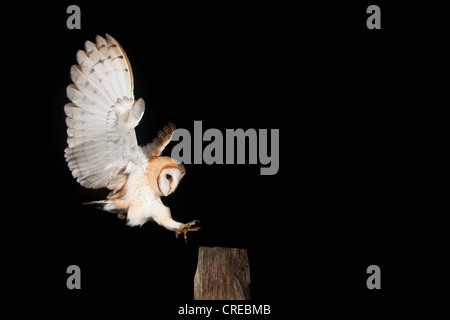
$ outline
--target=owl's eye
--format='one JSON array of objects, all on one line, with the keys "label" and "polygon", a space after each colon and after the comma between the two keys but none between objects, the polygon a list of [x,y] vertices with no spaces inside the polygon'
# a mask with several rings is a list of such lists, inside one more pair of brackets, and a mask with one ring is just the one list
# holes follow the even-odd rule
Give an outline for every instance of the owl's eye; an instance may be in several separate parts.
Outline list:
[{"label": "owl's eye", "polygon": [[172,178],[172,175],[168,174],[166,174],[166,178],[169,180],[173,179]]}]

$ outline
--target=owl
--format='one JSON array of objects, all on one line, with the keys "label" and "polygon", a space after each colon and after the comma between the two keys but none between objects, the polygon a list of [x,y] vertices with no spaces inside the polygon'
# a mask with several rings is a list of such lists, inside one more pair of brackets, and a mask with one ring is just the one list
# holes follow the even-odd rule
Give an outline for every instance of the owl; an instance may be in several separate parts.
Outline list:
[{"label": "owl", "polygon": [[100,36],[96,36],[96,43],[86,40],[85,51],[79,50],[76,55],[78,64],[71,67],[70,74],[72,82],[67,88],[67,96],[71,102],[64,106],[67,128],[68,146],[65,150],[65,157],[73,177],[85,188],[107,188],[111,191],[105,200],[88,202],[104,210],[117,214],[119,218],[127,218],[127,226],[141,226],[148,221],[152,220],[171,231],[175,231],[177,236],[183,233],[185,240],[188,231],[197,231],[199,227],[194,227],[196,221],[184,224],[173,219],[169,208],[162,203],[161,198],[174,192],[186,172],[183,164],[172,158],[160,155],[170,141],[176,126],[170,123],[160,130],[152,142],[142,147],[138,146],[134,128],[138,125],[144,113],[145,105],[142,98],[135,100],[133,91],[134,81],[130,63],[123,49],[115,39],[107,34],[106,39]]}]

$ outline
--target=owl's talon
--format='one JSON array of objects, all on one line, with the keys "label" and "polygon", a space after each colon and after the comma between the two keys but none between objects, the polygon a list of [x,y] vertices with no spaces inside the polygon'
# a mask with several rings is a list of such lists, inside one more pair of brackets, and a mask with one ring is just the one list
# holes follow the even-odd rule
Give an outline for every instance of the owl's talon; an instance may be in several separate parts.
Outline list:
[{"label": "owl's talon", "polygon": [[194,226],[196,222],[201,222],[197,220],[194,220],[194,221],[181,225],[179,229],[177,230],[176,235],[178,238],[178,235],[183,234],[185,241],[187,241],[187,233],[190,231],[197,231],[201,228],[200,227],[196,227],[192,228],[193,224]]}]

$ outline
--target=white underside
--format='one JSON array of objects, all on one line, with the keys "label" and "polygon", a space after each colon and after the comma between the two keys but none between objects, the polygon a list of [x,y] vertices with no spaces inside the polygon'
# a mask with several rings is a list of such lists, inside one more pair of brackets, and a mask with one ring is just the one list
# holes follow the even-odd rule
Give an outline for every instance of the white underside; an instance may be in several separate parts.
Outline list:
[{"label": "white underside", "polygon": [[127,192],[124,198],[130,204],[127,215],[127,225],[132,226],[141,226],[145,223],[152,220],[170,230],[175,231],[179,229],[182,223],[172,220],[170,209],[163,204],[159,196],[155,194],[148,184],[146,176],[142,170],[138,170],[129,175],[126,187]]}]

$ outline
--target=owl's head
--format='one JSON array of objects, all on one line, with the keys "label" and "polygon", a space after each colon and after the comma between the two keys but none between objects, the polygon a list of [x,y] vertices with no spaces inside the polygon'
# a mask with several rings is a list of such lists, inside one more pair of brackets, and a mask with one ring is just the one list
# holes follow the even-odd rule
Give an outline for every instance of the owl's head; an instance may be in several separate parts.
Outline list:
[{"label": "owl's head", "polygon": [[163,157],[157,157],[150,159],[148,164],[147,171],[147,175],[149,180],[155,182],[155,188],[158,193],[163,196],[167,196],[174,192],[186,172],[183,164],[174,159],[167,157],[161,156]]}]

